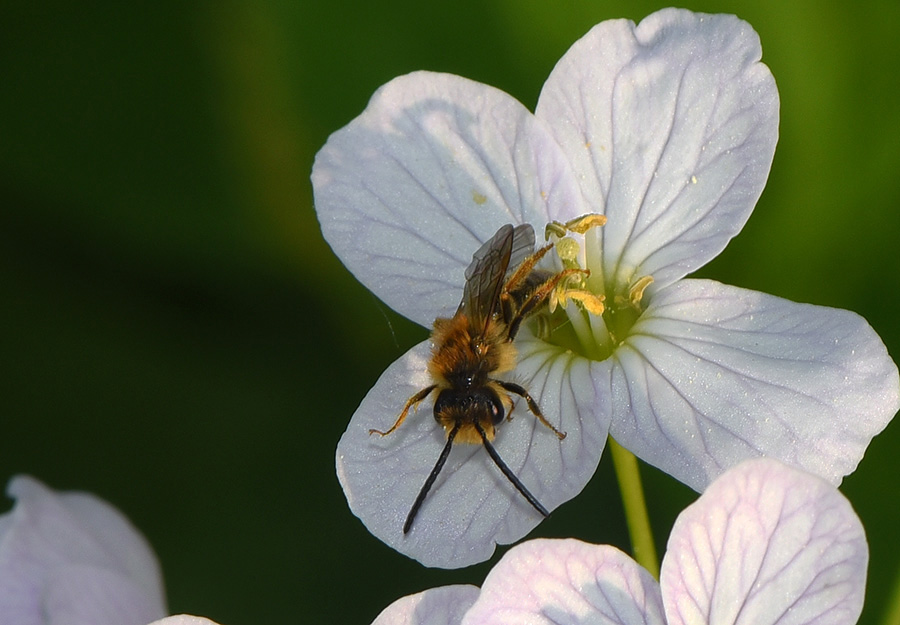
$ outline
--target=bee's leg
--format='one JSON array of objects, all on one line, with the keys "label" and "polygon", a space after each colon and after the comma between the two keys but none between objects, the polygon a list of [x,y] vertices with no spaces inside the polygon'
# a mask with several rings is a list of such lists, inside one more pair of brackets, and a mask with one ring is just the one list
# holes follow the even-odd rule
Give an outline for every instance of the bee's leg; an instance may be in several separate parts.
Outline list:
[{"label": "bee's leg", "polygon": [[554,247],[552,243],[539,249],[526,258],[509,278],[504,285],[503,292],[506,293],[513,290],[530,275],[536,264]]},{"label": "bee's leg", "polygon": [[501,309],[500,312],[504,320],[510,320],[515,317],[514,302],[512,298],[506,290],[505,288],[501,293],[500,298],[500,305]]},{"label": "bee's leg", "polygon": [[559,284],[563,280],[575,274],[589,275],[589,271],[585,269],[571,268],[573,269],[566,269],[556,274],[535,289],[516,311],[508,325],[508,337],[510,341],[514,339],[524,319],[534,312],[543,304],[547,301],[553,291]]},{"label": "bee's leg", "polygon": [[405,419],[410,408],[416,406],[428,396],[438,385],[433,384],[421,390],[410,398],[406,403],[400,415],[391,428],[383,432],[376,429],[370,429],[368,434],[378,434],[382,436],[385,436],[391,433],[399,427]]},{"label": "bee's leg", "polygon": [[513,420],[513,411],[515,407],[515,404],[511,398],[508,393],[502,393],[498,392],[497,394],[501,401],[503,405],[506,416],[505,418],[508,422]]},{"label": "bee's leg", "polygon": [[566,432],[561,432],[550,423],[545,417],[537,404],[525,388],[515,383],[498,380],[493,380],[498,384],[506,391],[521,396],[527,403],[529,409],[539,421],[556,434],[556,435],[562,441],[566,436]]}]

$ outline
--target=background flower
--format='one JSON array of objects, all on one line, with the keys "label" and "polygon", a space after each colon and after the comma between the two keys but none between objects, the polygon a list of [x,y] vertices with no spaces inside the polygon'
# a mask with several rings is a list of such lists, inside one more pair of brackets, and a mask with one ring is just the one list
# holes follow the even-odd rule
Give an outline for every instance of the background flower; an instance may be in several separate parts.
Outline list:
[{"label": "background flower", "polygon": [[161,619],[150,624],[151,625],[216,625],[214,622],[206,618],[187,615],[176,615]]},{"label": "background flower", "polygon": [[605,622],[626,624],[749,623],[768,625],[807,622],[853,625],[861,613],[865,592],[868,549],[862,525],[846,498],[824,480],[773,460],[750,460],[724,473],[698,500],[679,515],[669,539],[659,582],[622,552],[606,545],[592,545],[576,540],[538,540],[525,542],[510,550],[486,578],[477,601],[462,620],[463,625],[518,623],[544,624]]},{"label": "background flower", "polygon": [[465,613],[477,599],[479,591],[478,587],[467,585],[460,585],[436,588],[399,599],[386,608],[371,625],[451,625],[460,622]]},{"label": "background flower", "polygon": [[108,504],[92,495],[78,492],[56,493],[33,478],[21,475],[10,482],[7,493],[17,501],[12,511],[0,517],[0,622],[15,625],[91,624],[96,625],[143,625],[160,618],[166,614],[162,577],[154,554],[144,538],[123,515]]},{"label": "background flower", "polygon": [[151,625],[217,625],[206,618],[184,615],[161,617],[166,611],[162,579],[158,563],[150,545],[126,517],[106,502],[89,493],[77,492],[57,493],[30,476],[19,476],[10,481],[6,492],[17,501],[12,511],[0,516],[0,622],[9,625],[143,625],[152,620]]}]

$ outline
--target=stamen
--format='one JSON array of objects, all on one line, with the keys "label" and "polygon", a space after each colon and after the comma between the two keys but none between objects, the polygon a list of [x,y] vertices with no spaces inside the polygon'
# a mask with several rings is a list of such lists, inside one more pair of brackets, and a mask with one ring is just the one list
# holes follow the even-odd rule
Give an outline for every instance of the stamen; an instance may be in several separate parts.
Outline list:
[{"label": "stamen", "polygon": [[[585,259],[596,255],[596,250],[585,248],[586,241],[590,239],[592,247],[599,247],[599,237],[590,230],[604,225],[608,221],[603,214],[589,213],[564,222],[553,221],[545,227],[545,239],[554,239],[554,249],[567,275],[561,279],[548,298],[548,309],[551,314],[558,308],[563,308],[570,325],[569,335],[579,351],[590,358],[600,360],[608,356],[609,333],[603,315],[607,309],[602,287],[603,276],[598,274],[597,279],[591,277],[591,271],[583,265]],[[560,329],[567,324],[556,324],[553,329]],[[561,344],[567,343],[565,338]]]},{"label": "stamen", "polygon": [[602,315],[605,309],[604,301],[606,296],[595,294],[583,289],[564,289],[558,296],[558,303],[564,307],[569,299],[574,301],[580,305],[586,311],[593,315]]},{"label": "stamen", "polygon": [[585,282],[586,278],[590,275],[590,271],[576,267],[577,263],[572,262],[575,267],[566,269],[558,275],[564,276],[549,295],[548,305],[550,313],[553,313],[558,305],[565,306],[566,300],[566,294],[571,291],[584,290]]},{"label": "stamen", "polygon": [[568,230],[583,235],[591,228],[605,225],[608,219],[603,215],[592,213],[590,213],[570,221],[565,224]]},{"label": "stamen", "polygon": [[586,288],[586,280],[590,273],[579,264],[581,245],[575,238],[565,235],[569,232],[582,235],[592,228],[604,225],[607,220],[605,216],[594,213],[589,213],[563,223],[555,221],[548,224],[545,229],[545,238],[549,240],[551,236],[559,238],[554,245],[557,254],[566,270],[572,271],[572,275],[563,280],[551,295],[549,301],[549,308],[551,313],[559,306],[565,307],[570,300],[575,302],[582,309],[593,315],[601,315],[605,309],[604,302],[605,296],[593,293]]},{"label": "stamen", "polygon": [[600,315],[593,315],[588,317],[590,325],[590,330],[594,341],[592,350],[596,352],[598,360],[602,360],[610,355],[614,346],[615,342],[604,316]]},{"label": "stamen", "polygon": [[555,221],[548,223],[545,229],[545,240],[549,240],[551,236],[563,237],[567,232],[571,232],[584,235],[590,229],[596,227],[603,226],[607,221],[606,216],[594,213],[589,213],[563,223]]},{"label": "stamen", "polygon": [[595,343],[594,336],[590,323],[578,309],[572,310],[567,309],[566,312],[579,343],[586,351],[590,352],[590,346]]},{"label": "stamen", "polygon": [[629,294],[630,304],[634,307],[640,309],[644,291],[652,284],[654,280],[652,276],[648,275],[640,278],[634,283],[632,285],[629,290]]}]

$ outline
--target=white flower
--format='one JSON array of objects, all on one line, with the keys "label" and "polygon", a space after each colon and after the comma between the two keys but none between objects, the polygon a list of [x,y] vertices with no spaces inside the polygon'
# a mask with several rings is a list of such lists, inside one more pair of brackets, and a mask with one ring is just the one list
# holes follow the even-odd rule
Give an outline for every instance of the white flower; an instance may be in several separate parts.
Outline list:
[{"label": "white flower", "polygon": [[372,625],[455,625],[461,622],[462,618],[479,596],[479,588],[469,585],[457,585],[436,588],[402,598],[394,602],[378,616]]},{"label": "white flower", "polygon": [[[524,623],[532,625],[608,623],[626,625],[686,625],[717,624],[790,625],[800,623],[851,625],[856,623],[863,607],[868,553],[863,527],[848,501],[825,480],[766,458],[745,462],[721,475],[695,503],[680,514],[671,533],[658,584],[648,572],[616,548],[573,540],[532,540],[512,548],[489,573],[476,599],[472,587],[443,587],[399,600],[387,608],[375,623],[402,625],[518,625]],[[446,614],[465,613],[462,618],[437,619],[433,611],[402,610],[412,601],[417,605],[441,604]]]},{"label": "white flower", "polygon": [[17,501],[12,511],[0,516],[0,623],[11,625],[143,625],[152,622],[156,625],[216,625],[205,619],[181,615],[164,618],[166,612],[162,578],[155,555],[144,537],[121,513],[107,503],[89,493],[77,492],[56,493],[29,476],[17,476],[10,481],[7,493]]},{"label": "white flower", "polygon": [[[312,176],[317,211],[326,240],[356,277],[395,310],[424,325],[455,313],[472,254],[504,224],[532,223],[536,232],[587,213],[603,213],[607,225],[569,236],[576,245],[571,261],[592,272],[585,286],[607,302],[602,316],[588,314],[572,302],[560,313],[571,321],[544,341],[526,327],[516,339],[520,362],[509,378],[530,390],[550,422],[569,435],[563,442],[535,420],[520,401],[512,421],[499,425],[495,448],[526,487],[550,511],[578,493],[595,471],[608,435],[646,461],[700,491],[725,470],[746,458],[770,456],[818,474],[835,485],[855,469],[872,437],[884,428],[900,406],[900,378],[880,339],[861,317],[846,311],[801,304],[711,281],[683,278],[718,254],[746,222],[765,184],[777,140],[778,94],[753,28],[736,17],[666,9],[636,25],[624,19],[600,23],[566,52],[545,84],[534,115],[505,92],[457,76],[420,72],[397,78],[376,91],[365,112],[331,137],[317,156]],[[429,400],[389,437],[369,436],[369,429],[386,430],[394,421],[408,398],[431,382],[426,371],[431,345],[424,341],[389,367],[359,406],[337,448],[337,471],[352,510],[378,538],[429,566],[460,567],[489,558],[495,546],[519,540],[542,519],[477,446],[456,445],[408,535],[401,532],[405,516],[444,445],[445,434],[432,418]]]},{"label": "white flower", "polygon": [[188,615],[174,615],[155,621],[148,625],[217,625],[216,623],[204,617],[200,617]]}]

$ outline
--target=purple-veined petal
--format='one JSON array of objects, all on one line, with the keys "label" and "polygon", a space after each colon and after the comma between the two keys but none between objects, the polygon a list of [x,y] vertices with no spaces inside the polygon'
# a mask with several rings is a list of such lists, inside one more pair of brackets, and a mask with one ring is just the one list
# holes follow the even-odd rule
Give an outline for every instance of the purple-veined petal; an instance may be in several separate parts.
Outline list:
[{"label": "purple-veined petal", "polygon": [[692,505],[680,514],[671,533],[661,571],[661,585],[669,624],[730,623],[737,625],[851,625],[857,622],[863,605],[868,555],[868,549],[862,525],[844,496],[822,479],[769,459],[757,459],[740,464],[723,475]]},{"label": "purple-veined petal", "polygon": [[390,605],[373,621],[372,625],[459,625],[465,612],[469,609],[478,597],[479,590],[476,586],[466,585],[455,585],[435,588],[401,598]]},{"label": "purple-veined petal", "polygon": [[792,302],[769,295],[705,280],[683,280],[656,293],[625,342],[614,351],[612,437],[643,459],[700,491],[726,469],[747,458],[767,455],[812,472],[836,485],[856,467],[871,439],[885,427],[900,406],[898,371],[879,338],[863,318],[849,311]]},{"label": "purple-veined petal", "polygon": [[549,625],[561,623],[572,625],[589,624],[620,625],[665,625],[660,587],[650,574],[625,554],[611,546],[590,544],[571,539],[538,539],[526,542],[511,549],[488,574],[478,599],[463,620],[463,625]]},{"label": "purple-veined petal", "polygon": [[498,89],[449,74],[418,72],[396,78],[379,89],[361,115],[331,136],[316,157],[312,175],[316,209],[325,237],[337,255],[361,282],[393,309],[426,326],[438,316],[450,316],[458,304],[464,282],[464,271],[476,249],[504,224],[533,223],[538,230],[551,219],[566,219],[580,214],[580,195],[566,159],[546,128],[518,101]]},{"label": "purple-veined petal", "polygon": [[0,523],[0,622],[27,625],[62,623],[101,625],[142,625],[166,615],[161,576],[156,559],[146,541],[124,516],[107,503],[90,494],[76,492],[56,493],[31,477],[19,476],[10,481],[8,494],[17,500],[14,508]]},{"label": "purple-veined petal", "polygon": [[771,73],[761,62],[760,40],[750,25],[730,15],[704,15],[668,8],[648,16],[637,26],[625,19],[602,22],[572,46],[555,67],[541,94],[536,115],[546,121],[573,164],[589,211],[605,213],[609,222],[597,232],[602,240],[603,274],[607,282],[625,287],[639,277],[652,274],[658,289],[698,268],[717,255],[745,223],[765,185],[777,139],[779,97]]},{"label": "purple-veined petal", "polygon": [[[396,431],[385,437],[368,434],[369,429],[387,430],[395,421],[407,399],[431,383],[425,368],[430,355],[430,343],[422,342],[389,367],[363,401],[338,444],[336,457],[337,473],[352,511],[376,537],[395,549],[431,567],[458,568],[489,559],[496,545],[518,541],[543,519],[503,475],[480,445],[456,443],[443,469],[424,502],[408,535],[401,532],[408,512],[446,443],[445,433],[432,417],[433,396],[423,402]],[[592,368],[599,365],[535,340],[520,340],[520,366],[507,378],[526,386],[550,422],[568,434],[562,442],[531,415],[522,399],[516,397],[512,418],[499,424],[494,446],[507,465],[533,495],[550,511],[580,492],[593,475],[605,443],[609,417],[598,416],[602,397],[609,397],[608,387],[598,387]],[[591,414],[591,427],[582,427],[581,415]]]}]

